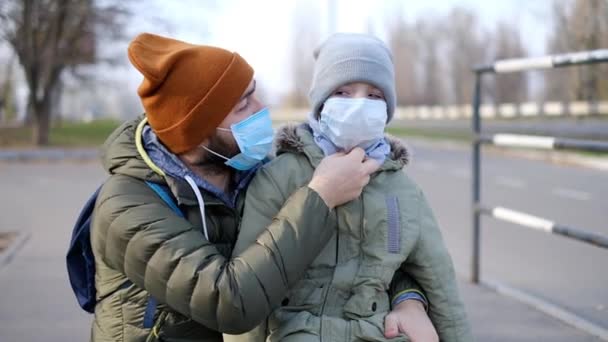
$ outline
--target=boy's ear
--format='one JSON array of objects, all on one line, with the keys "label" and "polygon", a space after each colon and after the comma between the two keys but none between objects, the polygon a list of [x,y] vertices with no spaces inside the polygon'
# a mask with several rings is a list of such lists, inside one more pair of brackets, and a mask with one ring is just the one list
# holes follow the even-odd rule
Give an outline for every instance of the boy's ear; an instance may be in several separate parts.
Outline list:
[{"label": "boy's ear", "polygon": [[325,104],[322,104],[317,111],[316,111],[314,116],[316,120],[320,120],[321,116],[321,113],[323,109],[324,105]]}]

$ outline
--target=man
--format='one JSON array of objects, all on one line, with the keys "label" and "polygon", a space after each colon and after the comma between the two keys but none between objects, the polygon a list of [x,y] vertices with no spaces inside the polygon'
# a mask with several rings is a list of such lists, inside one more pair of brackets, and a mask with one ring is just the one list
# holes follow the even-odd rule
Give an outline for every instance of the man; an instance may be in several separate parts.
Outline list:
[{"label": "man", "polygon": [[[124,124],[109,137],[104,147],[103,164],[110,174],[98,197],[92,223],[91,240],[96,262],[96,286],[98,298],[92,330],[92,341],[222,341],[222,333],[242,333],[256,326],[281,304],[289,287],[296,282],[332,235],[333,208],[358,197],[378,166],[372,161],[365,161],[361,150],[325,158],[310,182],[292,194],[272,223],[258,238],[258,242],[241,253],[231,256],[239,225],[247,225],[240,218],[246,186],[269,149],[272,138],[268,113],[256,97],[252,68],[237,54],[213,47],[194,45],[150,34],[141,34],[129,45],[129,59],[145,77],[138,91],[147,116]],[[418,301],[410,300],[397,307],[389,320],[394,334],[423,313]],[[146,182],[165,186],[181,213],[173,211]],[[407,289],[411,282],[407,276],[401,276],[394,291]]]}]

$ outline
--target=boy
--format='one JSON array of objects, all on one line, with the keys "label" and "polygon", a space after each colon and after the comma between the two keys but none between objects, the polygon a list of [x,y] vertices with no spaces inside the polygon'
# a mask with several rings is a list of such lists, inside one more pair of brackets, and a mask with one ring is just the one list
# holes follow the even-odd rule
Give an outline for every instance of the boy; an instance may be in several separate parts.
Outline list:
[{"label": "boy", "polygon": [[[408,161],[408,151],[399,141],[384,136],[384,128],[394,115],[395,103],[394,68],[390,51],[381,41],[371,36],[359,34],[335,34],[315,51],[315,69],[310,95],[312,110],[307,124],[296,127],[284,127],[277,135],[277,157],[259,171],[248,190],[243,219],[251,224],[239,232],[235,253],[255,243],[258,235],[273,219],[292,191],[309,181],[323,157],[361,147],[366,151],[366,155],[381,165],[359,198],[335,209],[337,229],[331,240],[309,268],[303,278],[290,290],[281,307],[270,316],[265,334],[268,341],[386,341],[383,331],[384,319],[391,307],[388,291],[390,282],[397,269],[405,270],[421,286],[428,299],[428,312],[441,341],[471,341],[472,337],[462,301],[459,296],[452,261],[443,243],[441,233],[421,190],[402,170]],[[408,341],[407,337],[401,336],[390,341]]]}]

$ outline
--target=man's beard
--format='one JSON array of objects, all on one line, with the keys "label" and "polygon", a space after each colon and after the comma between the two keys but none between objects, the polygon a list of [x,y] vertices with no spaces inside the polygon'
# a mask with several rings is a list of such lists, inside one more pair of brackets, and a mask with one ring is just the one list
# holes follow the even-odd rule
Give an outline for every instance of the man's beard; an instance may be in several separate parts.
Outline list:
[{"label": "man's beard", "polygon": [[[233,140],[229,138],[227,134],[215,133],[210,139],[207,149],[208,149],[227,158],[231,158],[241,152]],[[194,166],[203,168],[210,172],[221,173],[228,171],[232,171],[231,167],[226,165],[226,160],[206,150],[201,147],[202,152],[201,159],[192,164]]]}]

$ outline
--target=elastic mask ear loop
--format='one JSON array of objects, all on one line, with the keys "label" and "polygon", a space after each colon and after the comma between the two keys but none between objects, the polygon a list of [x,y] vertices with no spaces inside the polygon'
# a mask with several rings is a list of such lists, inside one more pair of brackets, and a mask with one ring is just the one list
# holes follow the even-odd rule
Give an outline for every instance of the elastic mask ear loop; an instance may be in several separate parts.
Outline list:
[{"label": "elastic mask ear loop", "polygon": [[[200,146],[208,152],[227,161],[231,159],[229,158],[228,158],[214,151],[213,151],[205,146]],[[231,129],[223,128],[221,127],[217,127],[216,129],[221,131],[232,132]]]},{"label": "elastic mask ear loop", "polygon": [[229,158],[228,158],[216,152],[215,152],[208,148],[204,146],[200,146],[208,152],[227,161],[231,159]]}]

